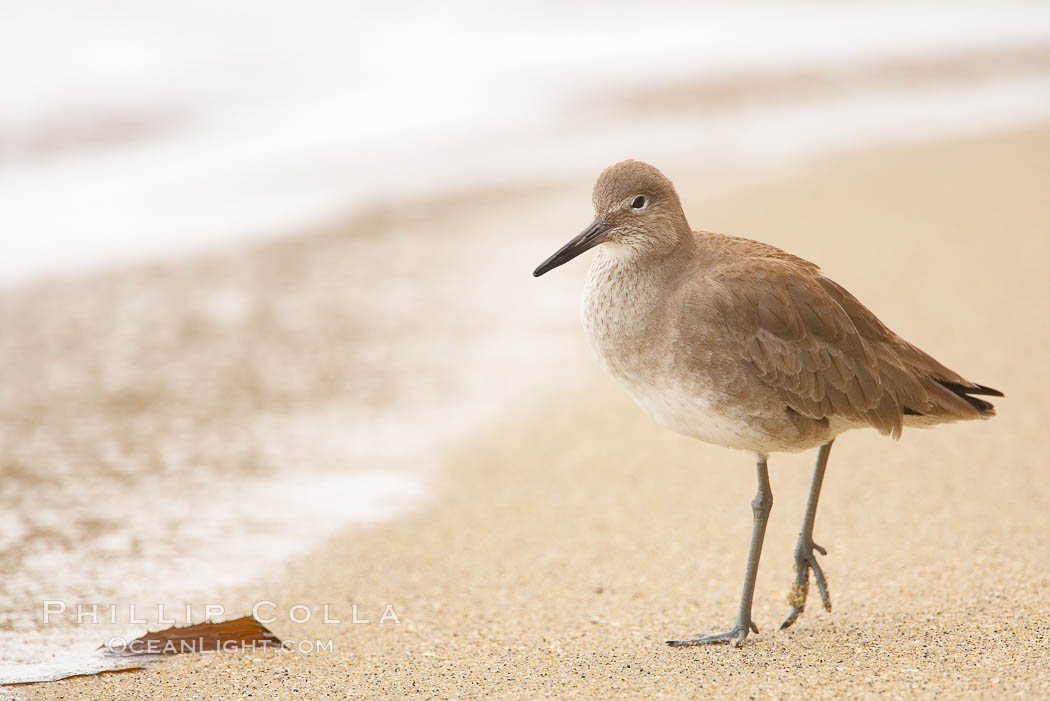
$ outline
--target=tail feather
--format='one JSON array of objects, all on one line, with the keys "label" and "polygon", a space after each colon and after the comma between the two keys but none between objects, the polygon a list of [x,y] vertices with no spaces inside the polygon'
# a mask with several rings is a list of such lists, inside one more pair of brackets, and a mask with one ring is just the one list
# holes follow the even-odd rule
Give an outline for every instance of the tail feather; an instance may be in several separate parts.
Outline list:
[{"label": "tail feather", "polygon": [[995,414],[994,405],[986,400],[980,399],[972,395],[1003,397],[1003,393],[999,390],[978,384],[970,385],[954,382],[939,380],[940,384],[967,402],[983,415],[990,416]]}]

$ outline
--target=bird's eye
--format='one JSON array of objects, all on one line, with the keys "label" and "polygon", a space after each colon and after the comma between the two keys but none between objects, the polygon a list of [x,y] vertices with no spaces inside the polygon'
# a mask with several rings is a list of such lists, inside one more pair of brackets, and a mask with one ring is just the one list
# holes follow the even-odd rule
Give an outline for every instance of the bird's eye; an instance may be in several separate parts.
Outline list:
[{"label": "bird's eye", "polygon": [[636,210],[644,208],[648,202],[646,196],[638,195],[632,202],[631,207]]}]

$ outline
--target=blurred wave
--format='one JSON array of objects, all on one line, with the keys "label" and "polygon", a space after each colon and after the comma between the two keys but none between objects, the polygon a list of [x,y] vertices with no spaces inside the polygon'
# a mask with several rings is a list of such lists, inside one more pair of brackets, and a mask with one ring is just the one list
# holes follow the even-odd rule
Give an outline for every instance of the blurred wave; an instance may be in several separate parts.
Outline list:
[{"label": "blurred wave", "polygon": [[[339,213],[392,197],[569,174],[588,174],[629,154],[667,164],[690,159],[715,164],[744,159],[778,159],[851,144],[986,128],[1040,119],[1050,114],[1050,84],[1044,52],[1050,44],[1050,5],[1028,3],[655,3],[524,3],[502,8],[475,1],[449,3],[239,2],[65,2],[8,4],[0,30],[0,185],[0,281],[173,253],[252,237],[288,233]],[[705,92],[720,99],[717,112],[687,98]],[[960,70],[930,72],[930,57],[945,57]],[[896,80],[872,80],[873,70],[896,65]]]}]

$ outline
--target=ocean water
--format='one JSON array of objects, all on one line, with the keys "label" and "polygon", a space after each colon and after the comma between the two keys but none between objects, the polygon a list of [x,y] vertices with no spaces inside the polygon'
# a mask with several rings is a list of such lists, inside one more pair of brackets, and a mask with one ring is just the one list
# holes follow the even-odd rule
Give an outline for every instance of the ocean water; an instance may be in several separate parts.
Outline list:
[{"label": "ocean water", "polygon": [[750,100],[722,113],[638,114],[624,124],[616,103],[591,99],[698,82],[808,70],[834,70],[896,60],[1044,47],[1050,42],[1050,8],[1040,3],[708,3],[664,2],[644,10],[626,2],[523,3],[499,7],[480,2],[422,3],[267,2],[51,2],[6,3],[0,25],[0,280],[177,252],[242,238],[280,234],[378,198],[461,188],[498,181],[547,178],[553,173],[590,174],[619,156],[637,154],[667,162],[781,158],[785,149],[806,153],[836,145],[955,132],[1041,119],[1046,113],[1045,70],[1026,83],[1023,68],[935,85],[850,85],[851,75],[839,76],[846,89],[800,99]]},{"label": "ocean water", "polygon": [[[1050,118],[1050,5],[1030,3],[658,3],[525,3],[497,9],[486,3],[198,2],[123,1],[6,3],[0,31],[0,286],[15,307],[35,281],[48,276],[76,277],[113,266],[273,238],[402,198],[592,177],[612,160],[637,156],[665,166],[765,168],[835,150],[1012,127]],[[3,476],[0,486],[0,662],[22,664],[91,651],[101,642],[100,631],[86,626],[45,626],[39,622],[42,600],[177,602],[255,579],[351,523],[390,518],[424,502],[440,449],[572,374],[575,350],[557,332],[537,337],[537,326],[561,327],[555,318],[568,299],[568,287],[555,282],[526,298],[535,322],[526,326],[506,317],[506,267],[471,276],[471,295],[408,268],[371,281],[375,297],[408,300],[385,311],[397,328],[421,327],[422,335],[398,334],[374,321],[356,338],[370,377],[393,388],[381,403],[348,400],[233,416],[230,430],[245,457],[265,461],[267,470],[214,467],[177,456],[200,437],[193,422],[163,434],[174,456],[159,474],[132,462],[117,474],[25,440],[40,435],[27,416],[0,416]],[[471,255],[447,260],[446,272],[476,271],[498,256],[531,271],[533,243],[470,241]],[[204,286],[194,313],[232,329],[246,313],[238,287]],[[403,256],[443,255],[410,232],[362,245],[362,271]],[[408,279],[440,296],[444,316],[431,320],[413,311]],[[63,416],[75,438],[108,446],[87,417]],[[479,321],[451,338],[445,329],[466,316]],[[426,363],[425,383],[402,371]],[[155,307],[127,311],[145,324]],[[508,358],[530,371],[507,377]],[[304,296],[322,305],[326,287]],[[196,523],[171,539],[171,526]],[[118,356],[109,371],[121,375]]]}]

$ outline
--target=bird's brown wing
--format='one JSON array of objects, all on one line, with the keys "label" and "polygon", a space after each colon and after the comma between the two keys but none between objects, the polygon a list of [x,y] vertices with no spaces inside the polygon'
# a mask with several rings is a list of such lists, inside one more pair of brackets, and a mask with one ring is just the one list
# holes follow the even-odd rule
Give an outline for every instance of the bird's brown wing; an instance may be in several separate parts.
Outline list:
[{"label": "bird's brown wing", "polygon": [[879,370],[884,383],[895,390],[904,403],[906,413],[919,414],[944,420],[953,420],[995,416],[994,406],[972,395],[1003,396],[1000,391],[974,383],[948,368],[928,354],[891,331],[868,309],[847,290],[828,278],[819,275],[818,282],[848,315],[862,337],[874,350],[879,361]]},{"label": "bird's brown wing", "polygon": [[898,337],[844,289],[822,276],[816,268],[803,267],[786,260],[753,258],[717,266],[708,273],[706,302],[721,323],[727,340],[791,409],[814,420],[837,417],[870,424],[884,434],[900,435],[906,414],[927,414],[966,418],[977,417],[977,410],[942,385],[940,379],[966,381]]}]

